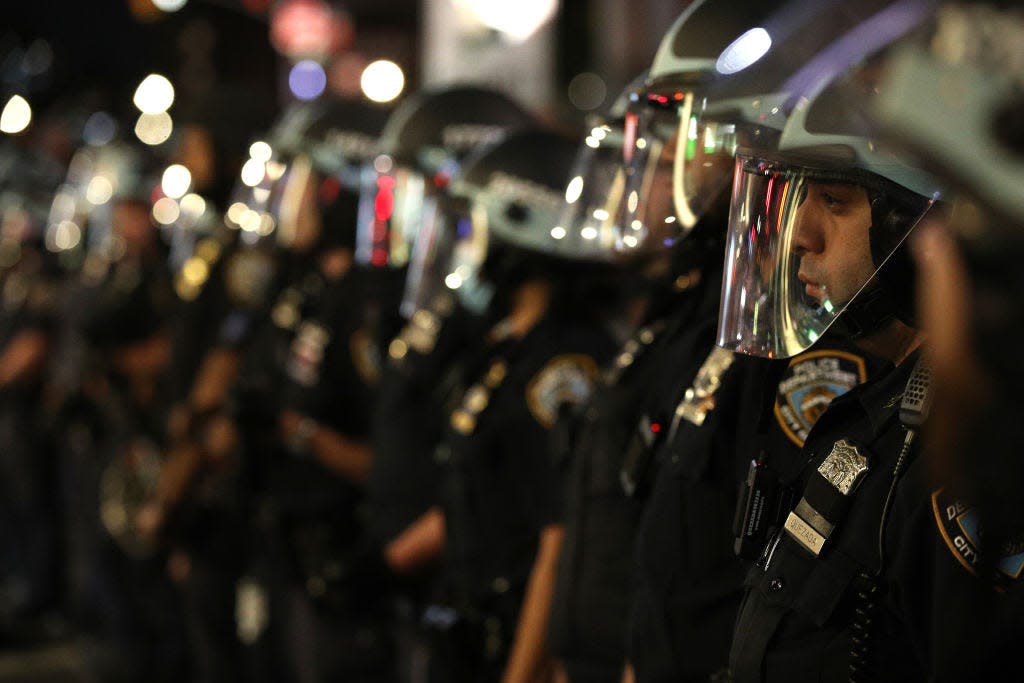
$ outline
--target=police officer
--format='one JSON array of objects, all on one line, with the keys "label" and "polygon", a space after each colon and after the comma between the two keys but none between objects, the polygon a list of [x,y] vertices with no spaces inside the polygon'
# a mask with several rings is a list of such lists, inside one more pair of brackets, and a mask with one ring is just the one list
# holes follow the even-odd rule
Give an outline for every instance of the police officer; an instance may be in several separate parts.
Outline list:
[{"label": "police officer", "polygon": [[[623,477],[632,487],[645,482],[651,496],[637,530],[635,593],[629,612],[629,658],[638,680],[702,679],[723,670],[740,592],[741,569],[730,540],[738,482],[757,453],[750,429],[759,415],[753,395],[775,399],[774,387],[763,363],[734,359],[731,353],[713,348],[715,310],[718,305],[718,268],[724,231],[726,195],[734,149],[746,140],[744,121],[733,117],[734,106],[722,108],[723,117],[709,120],[699,84],[715,78],[717,59],[747,28],[763,24],[773,8],[758,5],[746,15],[720,3],[699,3],[684,12],[663,43],[636,105],[627,111],[627,124],[633,121],[635,139],[627,153],[626,195],[635,190],[640,200],[619,223],[622,227],[621,244],[632,250],[656,250],[657,246],[678,242],[676,257],[693,282],[687,296],[673,299],[661,322],[675,326],[665,333],[664,348],[639,358],[638,378],[646,371],[664,379],[665,385],[626,426],[631,432]],[[620,660],[605,659],[600,667],[589,666],[581,656],[568,673],[582,679],[609,680],[623,664],[625,631],[618,627],[623,644],[613,646],[614,628],[585,612],[581,605],[575,626],[579,634],[601,634],[602,651]],[[861,365],[831,383],[823,371],[832,355],[778,370],[798,377],[792,388],[794,395],[813,393],[823,401],[863,380]],[[606,564],[583,549],[566,558],[563,568],[578,563],[595,577]],[[798,438],[807,421],[801,414],[789,438],[778,423],[773,436],[785,443]],[[595,659],[601,655],[582,644],[575,646]],[[627,362],[636,356],[636,347],[623,357]],[[791,415],[785,394],[778,398]],[[591,542],[589,552],[607,546]]]},{"label": "police officer", "polygon": [[[946,679],[988,678],[1013,668],[1022,632],[1018,551],[1024,520],[1017,491],[1022,480],[1021,464],[1015,453],[1020,437],[1016,411],[1019,373],[1013,351],[1004,343],[1019,329],[1020,316],[1013,301],[1021,288],[1016,263],[1020,253],[1020,123],[1011,113],[1017,105],[1022,72],[1012,59],[1024,29],[1020,12],[950,3],[941,9],[930,32],[903,41],[884,62],[886,86],[874,108],[879,134],[917,157],[959,190],[948,224],[926,224],[915,245],[922,324],[929,334],[935,396],[925,441],[935,505],[933,542],[946,562],[938,561],[936,570],[954,588],[937,595],[931,628],[935,638],[933,670]],[[942,95],[938,85],[950,78],[970,89],[954,101]]]},{"label": "police officer", "polygon": [[[397,317],[398,298],[384,299],[368,280],[369,275],[355,260],[360,173],[372,155],[385,112],[349,102],[319,102],[308,110],[299,145],[277,144],[293,155],[284,176],[277,229],[287,235],[292,248],[312,255],[305,273],[282,292],[271,311],[273,341],[251,357],[242,381],[264,375],[259,386],[248,385],[272,411],[267,416],[268,431],[250,420],[247,457],[256,457],[256,483],[263,498],[260,517],[272,544],[271,631],[279,634],[288,676],[296,680],[393,681],[394,669],[385,619],[386,576],[374,546],[368,542],[361,506],[372,457],[369,434],[383,344],[376,316]],[[274,377],[265,377],[266,358],[279,357]],[[272,447],[259,446],[266,438]]]},{"label": "police officer", "polygon": [[586,399],[600,363],[610,352],[610,341],[594,302],[607,307],[610,294],[602,291],[607,273],[587,262],[604,257],[610,234],[585,236],[558,229],[557,214],[574,150],[573,143],[554,134],[534,131],[513,134],[469,159],[453,184],[453,193],[466,198],[472,222],[464,222],[445,283],[470,300],[491,297],[490,306],[503,315],[469,365],[462,390],[455,393],[446,437],[437,455],[446,464],[442,529],[446,558],[442,581],[444,602],[428,609],[426,616],[439,633],[436,661],[442,680],[496,680],[501,674],[514,637],[521,664],[530,676],[539,664],[548,597],[525,610],[517,630],[520,606],[528,592],[550,593],[550,578],[530,576],[535,554],[551,554],[560,531],[552,524],[550,503],[552,463],[546,442],[562,404],[576,404]]},{"label": "police officer", "polygon": [[69,294],[81,309],[73,319],[87,343],[79,381],[81,395],[68,405],[62,426],[64,476],[69,478],[70,557],[73,616],[87,634],[87,667],[95,676],[125,681],[155,671],[169,681],[179,677],[187,670],[182,616],[166,571],[168,555],[140,541],[133,529],[134,514],[158,474],[169,402],[170,342],[174,300],[165,250],[151,216],[151,195],[158,180],[145,172],[136,151],[126,148],[114,152],[122,165],[122,173],[108,176],[113,190],[107,211],[91,214],[88,229],[99,237],[87,251],[79,289]]},{"label": "police officer", "polygon": [[[630,226],[616,243],[634,259],[636,295],[644,312],[637,330],[620,350],[582,413],[561,426],[572,434],[564,464],[568,476],[564,512],[566,533],[558,564],[558,579],[552,605],[550,647],[572,681],[618,680],[625,662],[626,629],[631,602],[634,534],[654,476],[653,452],[671,428],[671,412],[680,383],[688,381],[694,354],[692,346],[698,338],[702,348],[711,345],[710,321],[717,306],[722,216],[706,220],[701,229],[681,230],[673,207],[671,179],[674,138],[658,128],[678,129],[676,113],[649,107],[645,91],[646,73],[627,89],[605,120],[594,122],[571,177],[568,204],[560,223],[581,231],[603,214],[612,225]],[[719,190],[728,182],[727,165],[721,164]],[[626,199],[633,191],[641,198],[631,210]],[[635,147],[634,135],[646,143],[642,150]],[[670,252],[664,241],[677,244]]]},{"label": "police officer", "polygon": [[[760,140],[737,153],[734,196],[739,198],[731,212],[718,343],[749,354],[787,357],[813,346],[827,329],[844,334],[860,347],[886,359],[893,368],[831,401],[811,428],[796,459],[769,449],[764,461],[792,497],[775,520],[778,526],[749,572],[730,657],[731,673],[739,680],[777,679],[920,678],[933,673],[927,662],[930,636],[919,620],[932,600],[921,592],[920,577],[934,577],[935,554],[919,552],[931,531],[921,525],[930,499],[918,477],[924,465],[915,457],[914,430],[922,418],[918,400],[923,376],[914,372],[922,336],[914,325],[911,270],[901,243],[922,217],[935,210],[942,189],[928,174],[873,145],[835,86],[840,82],[858,86],[858,97],[876,90],[872,69],[855,70],[874,47],[863,43],[843,55],[838,69],[836,49],[824,50],[818,59],[793,61],[795,77],[774,97],[758,98],[763,114]],[[898,6],[880,9],[849,35],[864,35],[900,14],[906,28],[927,18],[927,8],[908,13]],[[761,77],[756,64],[732,84]],[[849,46],[858,41],[848,37],[838,43]]]},{"label": "police officer", "polygon": [[3,526],[4,548],[0,582],[4,587],[0,604],[0,638],[41,638],[47,634],[41,616],[56,606],[58,592],[56,507],[52,495],[52,459],[44,435],[41,407],[48,355],[53,346],[58,298],[58,270],[42,242],[47,193],[53,189],[40,163],[35,163],[32,156],[9,148],[2,154],[12,176],[0,179],[0,432],[6,445],[0,463],[3,473],[3,504],[0,521]]},{"label": "police officer", "polygon": [[[389,564],[401,574],[417,564],[417,538],[414,533],[393,544],[401,532],[435,503],[437,474],[431,452],[441,436],[445,380],[458,360],[462,345],[479,337],[478,311],[469,310],[444,283],[458,220],[466,217],[444,210],[439,204],[450,200],[443,191],[469,154],[482,145],[496,140],[509,131],[528,126],[533,118],[508,96],[481,87],[460,86],[416,93],[391,114],[364,185],[364,207],[380,208],[383,213],[364,217],[360,258],[379,267],[408,270],[401,312],[408,322],[390,345],[381,384],[380,402],[374,413],[373,441],[375,456],[368,486],[375,536],[385,548]],[[410,246],[409,236],[419,236]]]}]

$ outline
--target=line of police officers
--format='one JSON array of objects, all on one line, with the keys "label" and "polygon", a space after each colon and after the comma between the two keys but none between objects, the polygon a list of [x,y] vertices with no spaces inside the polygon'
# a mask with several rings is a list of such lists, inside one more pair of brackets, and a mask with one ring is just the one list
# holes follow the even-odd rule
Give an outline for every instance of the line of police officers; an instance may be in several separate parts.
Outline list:
[{"label": "line of police officers", "polygon": [[[109,139],[82,145],[60,185],[20,173],[3,177],[3,522],[5,530],[2,623],[5,639],[55,627],[39,617],[58,604],[88,641],[89,669],[97,680],[495,681],[862,680],[983,680],[1009,671],[1023,634],[1024,513],[1015,384],[1024,160],[1024,12],[1017,8],[907,0],[737,3],[697,0],[671,26],[651,66],[588,131],[582,145],[546,129],[506,96],[470,86],[417,93],[388,114],[360,103],[327,99],[291,108],[250,155],[222,216],[172,173],[156,191],[138,151]],[[41,190],[55,195],[46,217],[33,207]]]}]

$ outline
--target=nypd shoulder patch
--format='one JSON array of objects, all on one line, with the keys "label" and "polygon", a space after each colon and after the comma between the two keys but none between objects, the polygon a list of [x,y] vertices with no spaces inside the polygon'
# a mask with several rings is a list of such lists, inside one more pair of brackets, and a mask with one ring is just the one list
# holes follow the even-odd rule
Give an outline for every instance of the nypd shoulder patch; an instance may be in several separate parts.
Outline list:
[{"label": "nypd shoulder patch", "polygon": [[[980,517],[976,508],[952,495],[943,488],[932,493],[932,507],[938,530],[948,548],[960,564],[975,575],[980,559],[979,550],[982,531],[980,523]],[[998,573],[997,578],[1003,583],[1020,579],[1024,574],[1024,537],[1019,537],[1013,541],[1007,542],[999,551],[994,566]]]},{"label": "nypd shoulder patch", "polygon": [[802,447],[812,427],[828,407],[832,400],[844,394],[867,379],[866,365],[863,359],[854,354],[837,350],[820,350],[799,355],[792,360],[778,386],[774,412],[780,426],[786,436],[798,446]]},{"label": "nypd shoulder patch", "polygon": [[553,426],[561,407],[566,404],[579,405],[585,402],[592,392],[598,373],[598,365],[591,356],[584,354],[565,354],[554,357],[529,381],[526,390],[526,397],[528,408],[536,420],[547,429]]}]

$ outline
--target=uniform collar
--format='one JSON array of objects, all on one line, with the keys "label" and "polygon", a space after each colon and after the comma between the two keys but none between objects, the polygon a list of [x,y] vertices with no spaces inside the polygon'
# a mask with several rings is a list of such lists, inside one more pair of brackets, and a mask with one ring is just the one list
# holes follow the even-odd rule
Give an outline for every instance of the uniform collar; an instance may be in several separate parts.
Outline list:
[{"label": "uniform collar", "polygon": [[899,365],[880,375],[877,380],[868,382],[854,392],[872,427],[872,431],[877,434],[897,414],[907,383],[920,355],[920,350],[916,350]]}]

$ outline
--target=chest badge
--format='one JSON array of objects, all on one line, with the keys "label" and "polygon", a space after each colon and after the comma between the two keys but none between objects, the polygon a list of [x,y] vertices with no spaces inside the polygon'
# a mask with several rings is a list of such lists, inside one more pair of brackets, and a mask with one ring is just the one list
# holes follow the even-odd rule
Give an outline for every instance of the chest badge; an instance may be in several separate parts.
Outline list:
[{"label": "chest badge", "polygon": [[832,349],[802,354],[793,359],[779,384],[774,410],[779,425],[788,438],[801,448],[811,429],[833,400],[867,380],[866,366],[863,359],[854,354]]},{"label": "chest badge", "polygon": [[866,457],[860,453],[859,449],[845,440],[840,440],[834,444],[830,453],[818,468],[818,472],[844,496],[849,496],[868,469],[868,462]]}]

